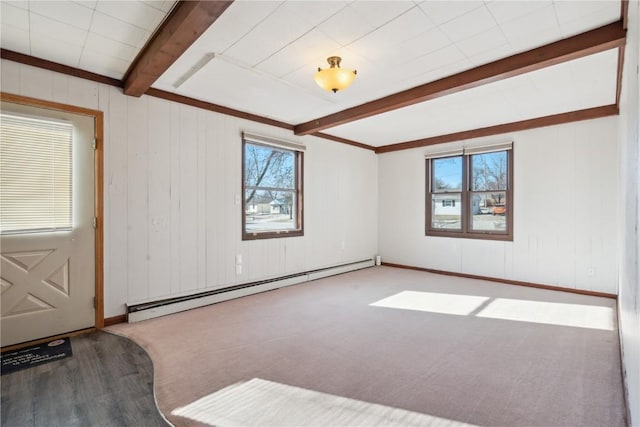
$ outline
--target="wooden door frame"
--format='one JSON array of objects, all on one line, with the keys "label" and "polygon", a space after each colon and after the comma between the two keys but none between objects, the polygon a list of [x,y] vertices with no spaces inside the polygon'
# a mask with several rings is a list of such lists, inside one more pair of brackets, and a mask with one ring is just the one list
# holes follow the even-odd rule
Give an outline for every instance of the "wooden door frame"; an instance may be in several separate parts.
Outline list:
[{"label": "wooden door frame", "polygon": [[[22,105],[60,111],[87,116],[94,117],[94,136],[96,143],[94,155],[94,187],[94,210],[96,218],[96,224],[94,232],[95,236],[95,322],[94,329],[100,329],[104,328],[104,239],[103,222],[104,172],[103,168],[104,158],[104,112],[76,106],[0,92],[0,101],[9,102]],[[68,331],[69,333],[61,335],[72,335],[74,331]]]}]

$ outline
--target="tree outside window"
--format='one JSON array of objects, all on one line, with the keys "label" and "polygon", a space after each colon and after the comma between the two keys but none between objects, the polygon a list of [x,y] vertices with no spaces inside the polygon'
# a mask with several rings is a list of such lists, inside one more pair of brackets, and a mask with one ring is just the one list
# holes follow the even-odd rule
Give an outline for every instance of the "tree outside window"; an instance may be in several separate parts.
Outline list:
[{"label": "tree outside window", "polygon": [[496,151],[479,149],[460,151],[445,157],[427,158],[427,181],[426,235],[505,240],[512,240],[512,155],[511,144],[506,150],[502,144],[501,149]]},{"label": "tree outside window", "polygon": [[302,235],[302,212],[301,205],[302,193],[301,178],[302,152],[270,145],[265,145],[248,140],[243,140],[243,189],[244,199],[243,222],[243,236],[244,240]]}]

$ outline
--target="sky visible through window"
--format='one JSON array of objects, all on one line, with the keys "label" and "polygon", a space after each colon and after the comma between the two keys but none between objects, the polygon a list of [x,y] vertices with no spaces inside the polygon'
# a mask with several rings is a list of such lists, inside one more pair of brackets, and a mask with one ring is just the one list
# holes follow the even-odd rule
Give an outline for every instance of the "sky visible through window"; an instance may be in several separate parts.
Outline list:
[{"label": "sky visible through window", "polygon": [[462,159],[461,155],[456,157],[439,158],[433,160],[434,170],[434,177],[435,181],[434,190],[439,191],[460,191],[462,187]]}]

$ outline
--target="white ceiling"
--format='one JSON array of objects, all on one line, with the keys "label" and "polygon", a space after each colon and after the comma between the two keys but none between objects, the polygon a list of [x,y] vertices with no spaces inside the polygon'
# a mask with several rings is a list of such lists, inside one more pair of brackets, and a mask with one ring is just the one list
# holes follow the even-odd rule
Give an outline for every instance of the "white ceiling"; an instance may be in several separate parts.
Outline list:
[{"label": "white ceiling", "polygon": [[[617,21],[620,17],[620,1],[539,1],[258,1],[236,0],[211,27],[156,81],[153,87],[293,124],[297,124],[323,116]],[[614,103],[618,51],[612,50],[502,81],[330,129],[323,132],[377,146]],[[121,79],[132,61],[172,6],[174,2],[138,1],[121,2],[103,1],[75,2],[39,1],[15,2],[2,0],[2,47],[11,50]],[[342,66],[359,71],[353,86],[335,94],[320,90],[312,79],[318,66],[325,68],[327,56],[342,55]]]},{"label": "white ceiling", "polygon": [[1,0],[1,33],[0,44],[3,48],[111,77],[121,79],[131,63],[173,6],[175,1],[12,1]]}]

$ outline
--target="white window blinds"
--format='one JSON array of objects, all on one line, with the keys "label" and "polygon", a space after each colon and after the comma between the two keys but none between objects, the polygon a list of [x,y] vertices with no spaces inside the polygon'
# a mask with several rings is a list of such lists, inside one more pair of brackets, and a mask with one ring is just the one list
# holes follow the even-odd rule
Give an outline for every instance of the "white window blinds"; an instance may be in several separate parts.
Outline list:
[{"label": "white window blinds", "polygon": [[425,158],[430,159],[463,155],[471,155],[502,151],[511,150],[513,146],[513,142],[509,141],[510,142],[496,143],[488,143],[484,142],[478,143],[467,143],[463,144],[457,143],[451,145],[447,144],[443,146],[437,145],[430,147],[425,151]]},{"label": "white window blinds", "polygon": [[243,132],[242,137],[245,141],[257,143],[283,149],[299,151],[305,151],[306,147],[302,144],[294,142],[282,140],[265,136]]},{"label": "white window blinds", "polygon": [[0,116],[0,233],[10,233],[67,230],[72,229],[72,140],[73,128],[71,123],[60,121],[40,119],[3,113]]}]

